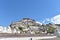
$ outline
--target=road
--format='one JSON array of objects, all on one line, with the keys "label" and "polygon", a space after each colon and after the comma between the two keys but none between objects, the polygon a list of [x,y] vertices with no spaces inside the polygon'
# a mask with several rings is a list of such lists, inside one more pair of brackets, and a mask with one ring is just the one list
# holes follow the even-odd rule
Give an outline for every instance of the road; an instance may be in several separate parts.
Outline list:
[{"label": "road", "polygon": [[3,37],[37,37],[41,36],[39,37],[48,36],[53,36],[55,35],[51,35],[41,34],[16,34],[4,33],[0,33],[0,38]]},{"label": "road", "polygon": [[44,40],[60,40],[60,37],[56,37],[58,38],[48,39],[41,39]]}]

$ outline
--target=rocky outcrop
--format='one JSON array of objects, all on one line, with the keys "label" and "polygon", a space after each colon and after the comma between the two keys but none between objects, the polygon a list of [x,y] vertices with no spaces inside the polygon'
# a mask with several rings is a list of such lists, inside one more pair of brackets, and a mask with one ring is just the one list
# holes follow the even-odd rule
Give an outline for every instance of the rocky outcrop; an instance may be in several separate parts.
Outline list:
[{"label": "rocky outcrop", "polygon": [[41,25],[38,23],[36,23],[36,21],[32,19],[28,18],[24,18],[20,21],[15,22],[10,25],[12,31],[14,31],[14,29],[18,32],[19,31],[21,33],[27,33],[32,34],[39,33],[41,31],[39,29]]}]

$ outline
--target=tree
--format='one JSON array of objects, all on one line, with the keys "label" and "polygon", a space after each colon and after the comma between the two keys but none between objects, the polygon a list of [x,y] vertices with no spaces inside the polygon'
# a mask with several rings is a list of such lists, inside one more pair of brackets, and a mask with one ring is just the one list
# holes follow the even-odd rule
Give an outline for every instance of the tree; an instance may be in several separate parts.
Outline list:
[{"label": "tree", "polygon": [[47,32],[50,33],[54,33],[55,28],[49,27],[51,28],[48,28]]},{"label": "tree", "polygon": [[19,30],[23,31],[23,28],[22,27],[18,27]]}]

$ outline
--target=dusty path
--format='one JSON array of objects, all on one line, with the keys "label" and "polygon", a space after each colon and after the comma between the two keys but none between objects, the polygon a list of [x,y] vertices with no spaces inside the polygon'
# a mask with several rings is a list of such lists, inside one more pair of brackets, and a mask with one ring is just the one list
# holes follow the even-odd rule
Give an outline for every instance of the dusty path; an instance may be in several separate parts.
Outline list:
[{"label": "dusty path", "polygon": [[37,37],[41,36],[39,37],[46,36],[53,36],[55,35],[51,35],[41,34],[18,34],[6,33],[0,33],[0,38],[3,37]]}]

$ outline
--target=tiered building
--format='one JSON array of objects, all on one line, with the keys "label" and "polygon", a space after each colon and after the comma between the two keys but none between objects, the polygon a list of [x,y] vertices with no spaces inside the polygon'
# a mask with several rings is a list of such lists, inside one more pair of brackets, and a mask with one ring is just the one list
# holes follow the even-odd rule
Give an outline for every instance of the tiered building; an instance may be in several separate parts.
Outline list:
[{"label": "tiered building", "polygon": [[[24,18],[20,21],[15,22],[10,25],[12,32],[13,32],[13,34],[15,29],[17,33],[21,33],[28,34],[33,34],[41,32],[40,31],[40,29],[39,29],[41,25],[38,23],[36,23],[36,21],[32,19],[28,18]],[[20,29],[19,30],[19,28],[20,28]]]}]

